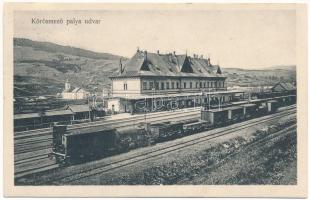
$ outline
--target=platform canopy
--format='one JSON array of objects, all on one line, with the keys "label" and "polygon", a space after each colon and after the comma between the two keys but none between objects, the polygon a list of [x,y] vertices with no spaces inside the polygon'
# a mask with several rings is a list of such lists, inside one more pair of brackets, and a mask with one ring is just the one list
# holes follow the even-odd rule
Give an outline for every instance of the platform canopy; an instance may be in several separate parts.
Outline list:
[{"label": "platform canopy", "polygon": [[168,94],[159,94],[149,95],[151,94],[145,95],[129,95],[125,97],[123,96],[119,97],[115,96],[115,98],[118,98],[130,100],[148,99],[157,98],[170,98],[183,97],[202,96],[215,95],[213,96],[219,95],[230,94],[245,93],[242,91],[233,90],[229,91],[214,91],[208,92],[208,91],[192,93],[186,93]]}]

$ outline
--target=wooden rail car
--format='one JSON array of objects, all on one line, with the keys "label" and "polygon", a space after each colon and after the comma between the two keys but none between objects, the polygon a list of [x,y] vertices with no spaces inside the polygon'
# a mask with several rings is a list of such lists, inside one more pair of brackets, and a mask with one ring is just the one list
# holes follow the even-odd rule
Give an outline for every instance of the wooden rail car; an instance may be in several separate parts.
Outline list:
[{"label": "wooden rail car", "polygon": [[228,120],[228,109],[224,108],[226,109],[215,109],[205,110],[201,111],[201,119],[210,123],[210,125],[216,127],[221,126],[227,124]]}]

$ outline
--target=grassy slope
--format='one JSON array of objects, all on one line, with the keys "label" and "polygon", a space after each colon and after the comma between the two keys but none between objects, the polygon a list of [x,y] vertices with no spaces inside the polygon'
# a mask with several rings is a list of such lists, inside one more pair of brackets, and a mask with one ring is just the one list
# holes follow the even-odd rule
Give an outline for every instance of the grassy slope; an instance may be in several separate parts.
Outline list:
[{"label": "grassy slope", "polygon": [[227,68],[223,70],[223,74],[227,76],[228,77],[227,81],[229,86],[237,85],[242,86],[252,86],[269,85],[273,85],[280,81],[289,82],[296,81],[296,70],[295,66],[280,66],[278,67],[273,67],[267,68],[260,70],[247,70],[235,68]]},{"label": "grassy slope", "polygon": [[45,94],[53,95],[63,90],[65,79],[69,79],[73,86],[86,88],[88,90],[94,92],[97,90],[101,91],[103,86],[110,83],[108,76],[112,75],[118,68],[120,56],[116,56],[108,54],[102,54],[74,48],[57,45],[50,43],[40,43],[22,39],[14,39],[14,86],[18,88],[15,92],[15,95],[22,96],[30,92],[34,95]]}]

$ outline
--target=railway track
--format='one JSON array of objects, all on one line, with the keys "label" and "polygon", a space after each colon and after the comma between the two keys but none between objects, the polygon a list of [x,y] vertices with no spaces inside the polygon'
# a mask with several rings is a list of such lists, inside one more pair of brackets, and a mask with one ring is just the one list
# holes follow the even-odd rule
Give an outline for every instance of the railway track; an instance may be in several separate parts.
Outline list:
[{"label": "railway track", "polygon": [[[57,168],[58,164],[51,160],[46,160],[48,155],[51,151],[52,143],[52,136],[51,134],[48,136],[44,136],[39,139],[35,140],[32,138],[25,140],[24,138],[23,141],[24,143],[17,142],[14,146],[14,159],[15,173],[16,177],[22,176],[33,173],[41,171],[39,166],[46,166],[47,162],[49,167],[48,169]],[[200,114],[193,112],[180,113],[177,115],[167,115],[160,118],[156,117],[157,116],[150,118],[149,116],[148,122],[163,122],[168,121],[177,117],[181,120],[195,118],[199,118]],[[111,127],[116,128],[126,127],[132,125],[132,119],[126,123],[118,121],[119,122],[113,122],[113,125],[110,124]],[[144,121],[144,117],[143,120],[139,121],[135,120],[135,124]],[[78,127],[74,127],[74,129],[78,129]],[[31,168],[32,165],[33,171]],[[44,170],[47,168],[43,168]]]},{"label": "railway track", "polygon": [[[19,140],[14,141],[14,152],[15,154],[19,154],[28,152],[32,150],[38,150],[43,149],[47,147],[51,147],[52,136],[52,132],[50,130],[50,133],[47,137],[46,135],[42,137],[42,136],[38,139],[37,137],[34,141],[34,138],[28,138],[22,139],[21,143]],[[163,122],[168,121],[175,118],[176,117],[181,120],[187,119],[198,118],[199,118],[200,114],[198,113],[180,113],[177,115],[172,115],[174,116],[169,115],[160,117],[160,118],[156,117],[150,118],[146,121],[151,122]],[[131,126],[144,121],[144,117],[143,119],[137,119],[133,121],[132,120],[123,122],[124,121],[117,121],[113,122],[113,123],[100,125],[101,126],[108,126],[112,128],[119,128]],[[75,128],[71,128],[68,130],[73,130],[81,128],[82,127],[73,127]]]},{"label": "railway track", "polygon": [[119,168],[132,164],[150,159],[172,152],[187,148],[192,146],[209,140],[227,135],[231,133],[249,128],[254,125],[261,124],[268,122],[275,122],[282,117],[293,114],[297,111],[294,107],[285,111],[282,111],[272,115],[273,116],[266,116],[262,117],[263,119],[259,118],[253,119],[250,121],[241,122],[240,124],[234,124],[232,128],[228,130],[223,131],[219,130],[215,133],[209,134],[202,136],[198,136],[193,139],[186,140],[185,142],[180,142],[174,145],[162,148],[156,148],[156,145],[154,150],[149,151],[123,159],[114,162],[106,163],[87,163],[81,167],[76,169],[75,166],[70,167],[62,169],[58,174],[54,172],[52,177],[47,174],[39,175],[40,179],[33,182],[36,184],[68,184],[83,179],[94,176],[98,174],[110,171]]},{"label": "railway track", "polygon": [[[129,118],[123,119],[112,119],[93,122],[77,124],[72,125],[68,125],[68,130],[78,129],[79,128],[83,127],[83,128],[87,127],[91,127],[105,125],[112,125],[116,123],[128,123],[138,121],[143,121],[146,119],[147,121],[151,120],[155,118],[169,116],[174,115],[178,115],[184,113],[195,113],[195,112],[199,113],[200,109],[200,107],[198,108],[182,109],[171,112],[166,111],[163,113],[151,113],[143,115],[137,115]],[[38,129],[30,131],[18,132],[16,132],[14,136],[14,140],[17,140],[27,138],[35,137],[41,135],[48,135],[52,133],[50,128],[46,128],[42,129]]]},{"label": "railway track", "polygon": [[[194,108],[190,108],[182,109],[171,111],[167,111],[151,113],[147,113],[144,115],[145,114],[133,115],[132,117],[125,119],[117,119],[119,120],[113,119],[105,119],[98,121],[84,123],[71,125],[68,125],[68,128],[73,128],[88,127],[95,126],[104,125],[107,123],[109,123],[115,121],[120,121],[118,120],[125,121],[132,121],[143,118],[144,120],[145,116],[147,119],[150,118],[161,116],[163,116],[170,115],[174,113],[175,114],[187,112],[200,111],[200,107],[196,107]],[[24,137],[22,136],[35,136],[38,134],[46,133],[50,132],[50,128],[43,128],[41,129],[37,129],[26,131],[14,132],[14,139],[19,139]]]}]

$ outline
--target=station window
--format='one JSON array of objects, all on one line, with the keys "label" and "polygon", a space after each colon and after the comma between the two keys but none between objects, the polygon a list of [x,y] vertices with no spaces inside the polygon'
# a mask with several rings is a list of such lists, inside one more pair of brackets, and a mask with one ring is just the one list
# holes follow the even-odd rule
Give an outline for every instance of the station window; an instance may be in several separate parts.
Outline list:
[{"label": "station window", "polygon": [[202,82],[199,83],[200,88],[202,88]]},{"label": "station window", "polygon": [[206,88],[206,82],[204,82],[203,85],[204,88]]},{"label": "station window", "polygon": [[210,82],[208,80],[207,85],[208,89],[210,86]]},{"label": "station window", "polygon": [[149,83],[149,88],[150,90],[154,88],[154,83],[152,82]]},{"label": "station window", "polygon": [[124,86],[124,90],[127,90],[127,83],[125,83]]},{"label": "station window", "polygon": [[166,89],[169,89],[170,87],[170,83],[168,82],[166,82]]},{"label": "station window", "polygon": [[147,82],[143,82],[143,90],[147,90]]},{"label": "station window", "polygon": [[192,88],[192,82],[190,82],[190,88]]},{"label": "station window", "polygon": [[155,82],[155,89],[158,90],[159,90],[159,83],[157,82]]},{"label": "station window", "polygon": [[198,82],[196,82],[196,88],[198,88]]},{"label": "station window", "polygon": [[174,89],[175,85],[175,83],[173,81],[171,84],[171,89]]},{"label": "station window", "polygon": [[164,84],[164,82],[161,82],[161,89],[164,90],[165,89]]},{"label": "station window", "polygon": [[176,83],[176,88],[179,89],[179,82]]},{"label": "station window", "polygon": [[183,84],[184,90],[186,87],[186,82],[184,82]]}]

